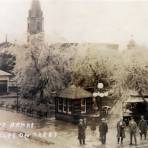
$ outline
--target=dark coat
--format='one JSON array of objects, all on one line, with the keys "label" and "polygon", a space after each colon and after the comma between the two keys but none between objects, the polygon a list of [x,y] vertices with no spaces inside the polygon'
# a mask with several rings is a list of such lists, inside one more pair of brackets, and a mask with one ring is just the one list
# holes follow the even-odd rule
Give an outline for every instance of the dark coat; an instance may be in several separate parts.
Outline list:
[{"label": "dark coat", "polygon": [[147,124],[146,120],[140,120],[139,124],[138,125],[139,129],[141,132],[142,133],[146,133],[147,131]]},{"label": "dark coat", "polygon": [[101,135],[103,135],[107,133],[108,131],[108,126],[106,122],[101,122],[99,127],[99,131]]},{"label": "dark coat", "polygon": [[96,127],[97,125],[95,120],[92,120],[91,125],[92,126],[90,126],[92,131],[95,131],[96,129]]},{"label": "dark coat", "polygon": [[85,134],[86,126],[83,124],[79,124],[78,127],[78,139],[85,139]]},{"label": "dark coat", "polygon": [[135,121],[131,122],[130,120],[129,125],[129,132],[135,134],[136,134],[137,130],[137,123]]},{"label": "dark coat", "polygon": [[83,120],[83,124],[85,127],[86,129],[88,125],[87,120]]},{"label": "dark coat", "polygon": [[125,138],[125,131],[126,123],[123,121],[119,121],[117,124],[117,138],[121,138],[119,137],[124,138]]}]

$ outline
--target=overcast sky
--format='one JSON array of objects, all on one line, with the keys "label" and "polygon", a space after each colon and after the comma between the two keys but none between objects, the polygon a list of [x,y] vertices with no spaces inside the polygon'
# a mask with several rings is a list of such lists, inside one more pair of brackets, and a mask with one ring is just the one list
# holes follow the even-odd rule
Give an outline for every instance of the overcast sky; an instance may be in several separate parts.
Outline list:
[{"label": "overcast sky", "polygon": [[[41,4],[44,13],[45,23],[44,21],[46,34],[52,35],[56,35],[64,38],[70,42],[115,42],[120,43],[128,41],[132,38],[136,40],[140,44],[148,44],[148,0],[141,0],[137,1],[133,0],[40,0]],[[27,23],[27,19],[28,11],[30,7],[32,0],[0,0],[0,17],[1,21],[0,26],[0,42],[5,38],[5,34],[8,34],[8,39],[12,41],[16,39],[18,40],[26,33]]]}]

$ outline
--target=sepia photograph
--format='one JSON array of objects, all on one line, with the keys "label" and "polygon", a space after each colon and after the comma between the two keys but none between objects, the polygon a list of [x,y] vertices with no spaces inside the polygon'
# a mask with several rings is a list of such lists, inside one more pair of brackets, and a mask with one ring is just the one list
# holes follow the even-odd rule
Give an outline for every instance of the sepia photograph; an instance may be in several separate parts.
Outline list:
[{"label": "sepia photograph", "polygon": [[147,132],[148,128],[148,0],[0,0],[0,16],[1,20],[0,27],[0,148],[148,148],[148,136]]}]

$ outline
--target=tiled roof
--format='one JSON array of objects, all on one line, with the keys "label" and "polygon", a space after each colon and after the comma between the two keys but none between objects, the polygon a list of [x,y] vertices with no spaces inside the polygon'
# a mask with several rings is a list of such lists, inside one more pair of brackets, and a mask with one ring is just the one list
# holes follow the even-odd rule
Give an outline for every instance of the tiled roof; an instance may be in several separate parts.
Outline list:
[{"label": "tiled roof", "polygon": [[76,87],[75,85],[72,85],[62,91],[58,97],[62,98],[77,99],[84,98],[88,98],[92,97],[92,94],[89,92],[80,87]]}]

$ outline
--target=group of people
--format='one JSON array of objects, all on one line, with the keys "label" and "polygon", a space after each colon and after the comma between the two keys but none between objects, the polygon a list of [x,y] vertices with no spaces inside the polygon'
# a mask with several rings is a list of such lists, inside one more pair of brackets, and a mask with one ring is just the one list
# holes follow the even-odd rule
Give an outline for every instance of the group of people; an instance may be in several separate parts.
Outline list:
[{"label": "group of people", "polygon": [[[134,139],[135,145],[137,145],[137,136],[136,138],[137,132],[139,132],[141,141],[143,137],[143,134],[146,141],[147,132],[147,128],[148,128],[147,122],[144,118],[144,116],[141,116],[141,121],[140,119],[139,124],[136,123],[133,117],[132,116],[130,121],[129,122],[129,126],[128,124],[129,129],[130,139],[130,145],[134,144],[133,143],[133,137]],[[124,123],[123,118],[121,118],[117,123],[117,140],[118,144],[123,144],[123,141],[126,136],[125,135],[125,128],[127,127],[125,121]],[[80,119],[80,121],[78,127],[78,137],[80,145],[84,145],[85,143],[86,134],[85,133],[87,126],[86,120]],[[101,122],[99,125],[100,140],[102,144],[106,144],[106,136],[108,132],[108,125],[104,117],[103,119],[102,117]],[[93,126],[93,133],[94,135],[94,130],[96,130],[97,129]]]},{"label": "group of people", "polygon": [[[85,133],[87,126],[86,120],[80,119],[80,121],[78,125],[78,137],[80,145],[85,145],[85,141],[86,135]],[[104,117],[103,119],[102,117],[101,122],[99,126],[100,138],[100,139],[103,145],[104,144],[106,143],[106,135],[108,131],[108,126],[106,121]],[[96,130],[96,128],[97,127],[93,126],[93,133],[94,135],[94,130]]]},{"label": "group of people", "polygon": [[[130,145],[134,144],[133,143],[133,137],[134,139],[135,145],[137,145],[137,136],[136,138],[137,132],[139,132],[141,141],[144,134],[145,141],[146,140],[148,125],[147,127],[147,122],[144,118],[144,116],[141,116],[141,121],[140,119],[139,124],[136,123],[133,117],[132,116],[130,121],[129,122],[129,126],[128,124],[129,128],[130,140]],[[118,145],[121,141],[121,144],[123,144],[123,140],[125,137],[125,132],[126,124],[123,120],[122,118],[117,124],[117,133]]]}]

